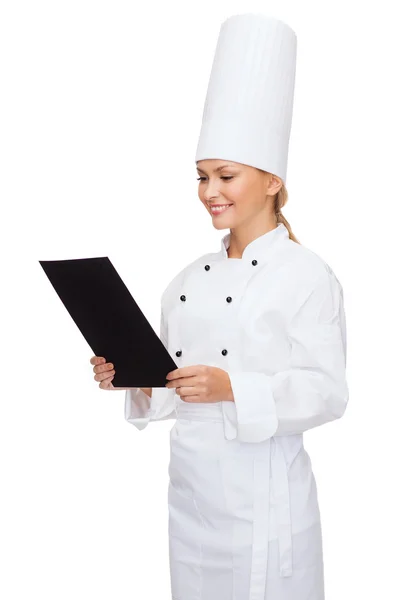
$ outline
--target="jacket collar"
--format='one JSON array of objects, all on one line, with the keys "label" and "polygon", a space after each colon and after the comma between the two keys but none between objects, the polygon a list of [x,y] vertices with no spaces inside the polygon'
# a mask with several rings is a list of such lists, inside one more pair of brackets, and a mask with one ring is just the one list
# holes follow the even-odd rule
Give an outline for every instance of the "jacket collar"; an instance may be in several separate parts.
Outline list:
[{"label": "jacket collar", "polygon": [[[289,232],[283,223],[278,223],[277,227],[256,238],[245,247],[241,259],[235,259],[238,260],[252,260],[264,252],[275,243],[289,238]],[[222,257],[229,260],[233,260],[228,258],[227,250],[229,247],[231,234],[227,233],[221,240],[221,248],[220,252]]]}]

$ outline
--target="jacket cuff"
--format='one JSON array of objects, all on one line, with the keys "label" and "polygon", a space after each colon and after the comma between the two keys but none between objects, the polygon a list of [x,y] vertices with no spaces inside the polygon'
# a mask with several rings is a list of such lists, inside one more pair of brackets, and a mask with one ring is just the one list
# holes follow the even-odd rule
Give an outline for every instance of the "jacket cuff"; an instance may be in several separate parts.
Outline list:
[{"label": "jacket cuff", "polygon": [[134,425],[140,430],[144,429],[148,424],[150,420],[156,420],[173,418],[175,409],[175,396],[176,390],[172,388],[164,388],[156,387],[152,389],[152,396],[150,397],[140,388],[127,389],[125,393],[125,398],[124,415],[126,420],[130,423]]},{"label": "jacket cuff", "polygon": [[134,388],[125,390],[125,396],[124,415],[126,420],[141,430],[147,425],[150,419],[150,404],[151,398],[146,394],[145,394],[141,388]]},{"label": "jacket cuff", "polygon": [[235,402],[229,401],[222,402],[222,406],[224,422],[224,434],[226,439],[231,440],[236,438],[240,441],[247,442],[260,442],[272,437],[278,428],[278,419],[276,413],[276,407],[271,386],[271,380],[270,376],[257,372],[228,372]]}]

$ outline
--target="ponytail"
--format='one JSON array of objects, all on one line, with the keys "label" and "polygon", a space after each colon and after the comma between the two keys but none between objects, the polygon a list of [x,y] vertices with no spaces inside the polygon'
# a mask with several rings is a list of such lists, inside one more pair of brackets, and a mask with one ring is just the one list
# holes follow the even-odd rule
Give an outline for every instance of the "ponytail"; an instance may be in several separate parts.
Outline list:
[{"label": "ponytail", "polygon": [[282,213],[281,208],[287,203],[288,199],[288,193],[284,183],[284,181],[279,191],[275,197],[274,204],[274,211],[277,219],[277,223],[283,223],[289,233],[289,238],[295,242],[299,244],[300,243],[293,233],[290,224]]}]

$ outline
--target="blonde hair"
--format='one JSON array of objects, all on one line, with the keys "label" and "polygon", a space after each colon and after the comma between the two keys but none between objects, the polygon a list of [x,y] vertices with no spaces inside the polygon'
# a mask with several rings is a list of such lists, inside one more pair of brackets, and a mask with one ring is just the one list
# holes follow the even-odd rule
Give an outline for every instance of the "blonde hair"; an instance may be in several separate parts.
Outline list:
[{"label": "blonde hair", "polygon": [[[301,244],[292,231],[290,224],[282,213],[281,208],[287,203],[288,199],[288,192],[285,186],[284,182],[280,177],[282,185],[278,192],[274,198],[274,204],[273,209],[276,217],[277,223],[283,223],[288,231],[290,239],[299,244]],[[268,174],[268,172],[256,167],[260,171],[264,174]]]},{"label": "blonde hair", "polygon": [[274,199],[274,212],[277,219],[277,223],[283,223],[289,233],[289,238],[295,242],[299,244],[300,243],[292,231],[290,224],[282,213],[281,208],[287,203],[288,199],[288,192],[283,181],[281,187]]}]

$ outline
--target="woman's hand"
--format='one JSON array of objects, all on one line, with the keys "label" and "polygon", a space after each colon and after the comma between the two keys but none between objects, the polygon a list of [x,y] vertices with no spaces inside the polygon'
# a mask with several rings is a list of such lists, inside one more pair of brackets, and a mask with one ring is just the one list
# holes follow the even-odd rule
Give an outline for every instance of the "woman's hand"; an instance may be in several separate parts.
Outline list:
[{"label": "woman's hand", "polygon": [[112,381],[114,379],[115,371],[113,363],[106,363],[105,357],[93,356],[90,360],[90,364],[94,365],[93,370],[95,374],[94,378],[99,384],[99,388],[107,390],[112,390],[125,389],[123,388],[118,388],[113,386]]},{"label": "woman's hand", "polygon": [[176,392],[183,401],[189,402],[206,403],[224,401],[234,401],[234,398],[228,373],[220,368],[204,365],[197,365],[195,366],[189,366],[177,369],[169,373],[166,377],[169,381],[166,385],[167,388],[176,388]]},{"label": "woman's hand", "polygon": [[[118,387],[114,386],[112,382],[114,378],[115,374],[114,363],[106,363],[105,357],[97,356],[92,356],[90,360],[90,364],[94,365],[93,370],[95,374],[94,378],[99,384],[99,389],[110,390],[120,390],[137,389],[139,388]],[[152,392],[152,388],[141,388],[150,398]]]}]

